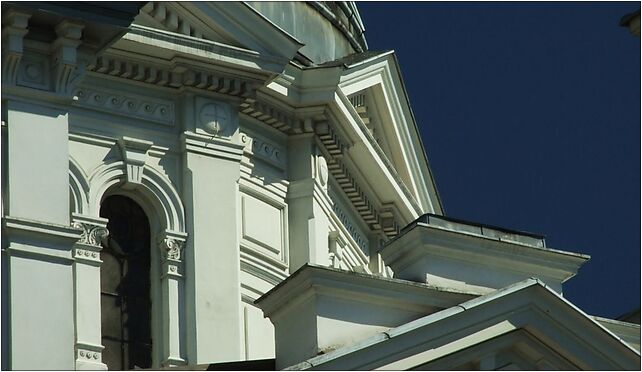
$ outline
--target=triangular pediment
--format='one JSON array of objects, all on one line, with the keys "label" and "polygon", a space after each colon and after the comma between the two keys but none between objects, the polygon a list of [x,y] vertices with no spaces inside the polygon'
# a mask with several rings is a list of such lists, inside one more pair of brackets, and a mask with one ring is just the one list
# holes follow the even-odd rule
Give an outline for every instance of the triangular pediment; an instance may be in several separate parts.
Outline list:
[{"label": "triangular pediment", "polygon": [[306,361],[306,365],[311,365],[316,369],[369,370],[452,369],[456,367],[464,369],[544,369],[637,370],[640,366],[640,353],[613,333],[535,278],[524,281],[413,321],[385,332],[385,337],[375,336],[358,343]]},{"label": "triangular pediment", "polygon": [[145,26],[196,38],[199,39],[218,42],[229,45],[239,47],[246,47],[233,38],[219,32],[213,27],[202,20],[201,18],[187,10],[179,2],[171,2],[151,1],[141,8],[139,15],[134,19],[134,24]]},{"label": "triangular pediment", "polygon": [[418,127],[411,109],[394,52],[389,51],[379,53],[369,52],[362,58],[346,59],[340,83],[340,88],[350,101],[379,149],[391,163],[403,183],[425,211],[442,215],[443,210],[430,169]]},{"label": "triangular pediment", "polygon": [[303,44],[252,8],[243,2],[147,2],[134,21],[134,25],[147,27],[198,40],[218,43],[224,45],[253,51],[261,55],[282,60],[285,66],[296,54]]}]

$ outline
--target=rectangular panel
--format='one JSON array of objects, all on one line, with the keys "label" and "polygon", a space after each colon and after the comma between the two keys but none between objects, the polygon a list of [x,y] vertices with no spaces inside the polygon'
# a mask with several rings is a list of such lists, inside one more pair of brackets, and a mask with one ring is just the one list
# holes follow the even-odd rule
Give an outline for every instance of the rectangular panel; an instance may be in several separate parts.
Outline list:
[{"label": "rectangular panel", "polygon": [[283,251],[283,222],[282,209],[265,202],[247,194],[242,194],[242,238],[259,246],[266,249],[271,253],[276,255],[281,256]]}]

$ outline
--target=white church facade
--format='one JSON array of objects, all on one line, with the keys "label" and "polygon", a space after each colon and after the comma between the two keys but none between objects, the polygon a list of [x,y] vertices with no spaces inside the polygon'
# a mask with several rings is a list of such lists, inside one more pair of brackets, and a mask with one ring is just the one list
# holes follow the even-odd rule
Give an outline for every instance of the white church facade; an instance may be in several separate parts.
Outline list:
[{"label": "white church facade", "polygon": [[445,217],[394,52],[368,51],[361,20],[354,2],[49,2],[2,2],[2,369],[92,370],[150,368],[203,369],[209,367],[280,369],[640,369],[640,324],[590,316],[563,297],[563,283],[577,274],[588,255],[548,248],[542,236]]}]

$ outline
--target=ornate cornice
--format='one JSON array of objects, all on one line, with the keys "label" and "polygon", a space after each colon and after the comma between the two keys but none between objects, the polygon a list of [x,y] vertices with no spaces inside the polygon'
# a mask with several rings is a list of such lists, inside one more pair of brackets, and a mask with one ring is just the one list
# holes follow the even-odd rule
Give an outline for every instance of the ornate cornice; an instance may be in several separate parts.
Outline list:
[{"label": "ornate cornice", "polygon": [[121,56],[105,55],[98,58],[94,64],[90,64],[86,69],[94,73],[162,87],[175,89],[184,88],[189,88],[241,98],[251,97],[255,94],[255,90],[261,85],[260,81],[249,78],[224,74],[218,71],[214,73],[201,68],[190,65],[189,61],[177,57],[171,61],[166,61],[163,65]]}]

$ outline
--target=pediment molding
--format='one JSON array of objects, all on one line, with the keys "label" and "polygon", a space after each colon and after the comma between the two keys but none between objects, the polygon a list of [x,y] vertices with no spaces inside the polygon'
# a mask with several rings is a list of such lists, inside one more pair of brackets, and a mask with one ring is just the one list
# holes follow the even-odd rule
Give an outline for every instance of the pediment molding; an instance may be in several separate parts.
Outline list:
[{"label": "pediment molding", "polygon": [[404,192],[419,202],[423,211],[431,210],[435,213],[442,214],[441,204],[428,163],[418,127],[411,109],[395,55],[391,52],[385,52],[380,55],[346,67],[340,78],[339,89],[347,98],[355,114],[366,130],[365,136],[395,177],[403,184]]},{"label": "pediment molding", "polygon": [[271,56],[281,60],[283,65],[287,64],[296,54],[303,44],[274,24],[258,12],[243,2],[198,2],[194,3],[180,2],[158,2],[154,1],[146,4],[135,21],[136,24],[155,28],[191,38],[219,43],[231,46],[249,49],[255,51],[264,56]]}]

